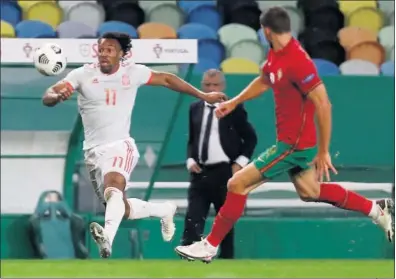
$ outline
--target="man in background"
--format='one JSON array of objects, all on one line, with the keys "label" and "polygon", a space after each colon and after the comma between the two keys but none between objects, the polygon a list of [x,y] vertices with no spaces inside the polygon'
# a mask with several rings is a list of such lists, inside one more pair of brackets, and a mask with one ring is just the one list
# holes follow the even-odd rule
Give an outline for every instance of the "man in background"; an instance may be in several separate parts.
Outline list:
[{"label": "man in background", "polygon": [[[204,231],[205,221],[212,203],[216,212],[220,210],[225,200],[227,192],[227,182],[233,174],[248,164],[257,143],[257,137],[254,129],[248,121],[247,113],[241,105],[231,115],[219,120],[214,113],[215,106],[203,101],[199,101],[191,104],[189,112],[189,137],[187,151],[187,168],[190,173],[190,185],[188,191],[188,204],[182,241],[182,245],[188,245],[201,240]],[[212,69],[204,73],[202,81],[202,91],[207,92],[225,92],[225,78],[221,71]],[[231,230],[222,243],[219,258],[230,259],[234,258],[233,230]]]}]

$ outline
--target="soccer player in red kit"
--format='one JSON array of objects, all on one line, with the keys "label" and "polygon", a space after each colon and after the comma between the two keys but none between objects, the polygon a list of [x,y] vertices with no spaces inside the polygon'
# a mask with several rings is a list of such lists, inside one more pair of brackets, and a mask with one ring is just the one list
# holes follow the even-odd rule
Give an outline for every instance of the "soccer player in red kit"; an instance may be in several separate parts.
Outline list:
[{"label": "soccer player in red kit", "polygon": [[[261,75],[255,79],[237,96],[230,100],[220,104],[216,111],[217,117],[223,117],[233,111],[235,107],[245,101],[253,99],[259,96],[268,89],[272,87],[274,94],[276,119],[277,141],[275,145],[263,153],[247,166],[236,173],[228,182],[228,192],[226,200],[215,219],[211,233],[203,240],[188,246],[178,246],[175,250],[179,255],[190,260],[201,260],[209,263],[217,253],[219,244],[243,213],[248,193],[262,183],[268,181],[284,172],[288,173],[298,194],[303,201],[312,202],[324,202],[343,209],[357,211],[369,217],[384,230],[389,241],[393,241],[394,231],[392,223],[394,204],[391,199],[372,201],[335,183],[323,183],[323,177],[330,181],[329,170],[337,173],[332,164],[329,149],[331,134],[331,106],[326,90],[311,59],[290,33],[290,19],[286,11],[278,6],[269,9],[261,15],[260,20],[263,32],[271,46],[267,59],[263,66]],[[315,115],[317,119],[319,135],[317,143]]]}]

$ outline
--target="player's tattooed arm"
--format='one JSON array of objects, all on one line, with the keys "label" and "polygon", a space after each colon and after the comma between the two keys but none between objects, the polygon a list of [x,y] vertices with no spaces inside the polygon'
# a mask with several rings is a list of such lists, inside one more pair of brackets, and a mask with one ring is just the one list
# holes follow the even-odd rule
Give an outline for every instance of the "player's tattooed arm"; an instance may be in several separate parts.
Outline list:
[{"label": "player's tattooed arm", "polygon": [[225,100],[225,94],[219,92],[205,93],[190,84],[177,76],[171,73],[161,72],[156,72],[152,71],[151,77],[148,85],[163,86],[180,93],[184,93],[206,101],[210,103],[219,102]]},{"label": "player's tattooed arm", "polygon": [[329,152],[329,148],[331,136],[331,123],[332,119],[331,110],[331,103],[328,97],[325,86],[322,82],[312,90],[312,91],[308,93],[308,97],[314,104],[316,109],[316,113],[317,123],[319,130],[319,152],[325,153]]}]

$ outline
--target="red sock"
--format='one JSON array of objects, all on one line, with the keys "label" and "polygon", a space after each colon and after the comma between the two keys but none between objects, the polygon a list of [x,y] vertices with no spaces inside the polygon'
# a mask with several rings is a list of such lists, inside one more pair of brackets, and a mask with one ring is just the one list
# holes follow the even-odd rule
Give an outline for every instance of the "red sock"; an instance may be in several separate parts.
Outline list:
[{"label": "red sock", "polygon": [[210,234],[208,235],[207,240],[212,246],[216,247],[220,244],[227,234],[232,228],[234,224],[240,217],[243,213],[247,198],[247,195],[242,195],[230,192],[228,192],[225,202],[221,208],[219,212],[215,218],[213,226]]},{"label": "red sock", "polygon": [[337,184],[329,183],[321,183],[320,195],[319,200],[323,202],[329,203],[337,207],[344,209],[361,212],[366,215],[369,215],[373,205],[372,201],[352,191],[347,190],[341,186]]}]

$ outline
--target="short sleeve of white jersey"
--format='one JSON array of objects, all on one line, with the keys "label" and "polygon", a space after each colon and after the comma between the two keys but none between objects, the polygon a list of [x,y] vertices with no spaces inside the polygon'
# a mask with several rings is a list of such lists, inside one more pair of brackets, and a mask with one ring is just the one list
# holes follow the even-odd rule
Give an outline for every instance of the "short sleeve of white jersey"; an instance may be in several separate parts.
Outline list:
[{"label": "short sleeve of white jersey", "polygon": [[64,79],[64,81],[68,82],[72,86],[74,90],[78,90],[82,80],[83,80],[84,70],[84,66],[83,66],[70,71]]},{"label": "short sleeve of white jersey", "polygon": [[133,78],[136,79],[137,83],[139,86],[142,85],[149,83],[150,80],[152,76],[152,70],[148,67],[144,65],[139,64],[135,64],[133,68]]}]

